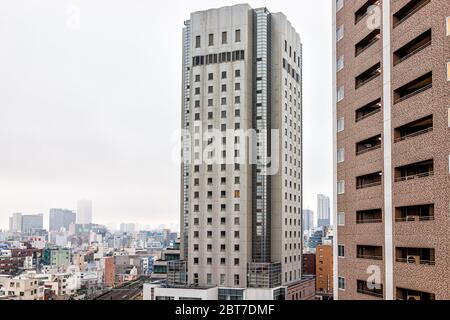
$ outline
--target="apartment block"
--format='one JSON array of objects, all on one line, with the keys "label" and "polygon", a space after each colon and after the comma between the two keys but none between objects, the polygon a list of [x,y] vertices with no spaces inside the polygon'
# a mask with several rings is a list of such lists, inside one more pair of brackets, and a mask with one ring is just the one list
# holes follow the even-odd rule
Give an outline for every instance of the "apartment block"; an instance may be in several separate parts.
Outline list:
[{"label": "apartment block", "polygon": [[335,171],[334,213],[337,224],[334,245],[335,298],[341,300],[439,300],[450,299],[449,241],[450,211],[450,2],[446,0],[354,0],[336,0],[333,4],[334,15],[333,32],[334,63]]}]

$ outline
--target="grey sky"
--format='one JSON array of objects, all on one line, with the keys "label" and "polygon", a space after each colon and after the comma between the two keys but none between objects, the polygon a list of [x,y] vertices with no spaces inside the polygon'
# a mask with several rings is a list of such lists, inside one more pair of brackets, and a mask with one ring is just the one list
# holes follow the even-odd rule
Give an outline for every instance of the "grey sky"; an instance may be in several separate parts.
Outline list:
[{"label": "grey sky", "polygon": [[[181,29],[190,12],[242,2],[212,0],[168,1],[131,0],[1,0],[0,8],[0,228],[7,228],[9,215],[14,212],[37,213],[56,207],[75,209],[77,200],[84,198],[93,199],[94,222],[132,222],[155,225],[177,223],[179,219],[179,166],[171,161],[173,133],[180,127],[181,59]],[[304,166],[305,208],[316,209],[316,193],[332,194],[331,102],[331,0],[279,0],[274,1],[249,1],[252,7],[266,6],[272,12],[284,12],[300,34],[304,47]],[[80,29],[70,19],[73,6],[80,9]]]}]

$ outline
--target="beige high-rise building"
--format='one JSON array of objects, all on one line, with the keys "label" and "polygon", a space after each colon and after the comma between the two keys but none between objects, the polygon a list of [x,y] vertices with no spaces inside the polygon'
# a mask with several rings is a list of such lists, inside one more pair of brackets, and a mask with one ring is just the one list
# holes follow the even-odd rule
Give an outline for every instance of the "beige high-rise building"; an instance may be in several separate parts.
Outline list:
[{"label": "beige high-rise building", "polygon": [[182,127],[185,131],[183,153],[181,202],[182,258],[186,263],[188,285],[202,287],[219,287],[218,299],[237,298],[277,298],[286,296],[287,288],[302,282],[302,234],[301,229],[302,191],[302,46],[299,36],[283,13],[271,13],[265,8],[254,9],[245,4],[192,13],[183,30],[183,54]]},{"label": "beige high-rise building", "polygon": [[450,232],[450,164],[450,2],[446,0],[333,0],[334,22],[333,26],[335,71],[334,75],[335,159],[335,193],[334,197],[336,229],[334,249],[335,298],[342,300],[354,299],[421,300],[450,299]]}]

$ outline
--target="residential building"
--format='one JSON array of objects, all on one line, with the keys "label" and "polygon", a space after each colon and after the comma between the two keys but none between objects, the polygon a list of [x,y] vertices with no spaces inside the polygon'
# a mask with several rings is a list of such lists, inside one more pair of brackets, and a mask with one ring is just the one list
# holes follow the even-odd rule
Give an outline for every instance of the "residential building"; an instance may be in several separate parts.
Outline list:
[{"label": "residential building", "polygon": [[450,103],[450,2],[446,0],[420,0],[362,1],[339,1],[339,8],[334,1],[333,45],[335,66],[334,71],[334,106],[335,134],[334,139],[335,167],[334,216],[337,222],[334,242],[335,298],[341,300],[450,300],[450,267],[449,263],[450,221],[449,211],[450,195]]},{"label": "residential building", "polygon": [[333,293],[333,245],[319,245],[316,250],[316,290],[318,294],[323,295],[332,295]]},{"label": "residential building", "polygon": [[32,235],[34,230],[42,230],[43,228],[43,214],[38,214],[34,215],[22,215],[21,218],[21,232],[25,234]]}]

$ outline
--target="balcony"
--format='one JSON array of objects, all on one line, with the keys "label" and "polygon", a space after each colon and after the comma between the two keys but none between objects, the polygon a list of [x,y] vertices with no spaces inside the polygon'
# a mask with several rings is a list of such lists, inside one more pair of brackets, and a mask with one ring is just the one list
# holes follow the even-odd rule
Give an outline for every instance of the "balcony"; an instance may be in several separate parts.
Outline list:
[{"label": "balcony", "polygon": [[381,134],[376,136],[375,136],[360,142],[356,144],[356,156],[358,156],[369,152],[378,149],[380,149],[382,145],[381,140],[382,142]]},{"label": "balcony", "polygon": [[368,13],[369,8],[372,6],[376,6],[380,4],[380,1],[378,0],[369,0],[355,12],[355,25],[366,17]]},{"label": "balcony", "polygon": [[356,123],[357,123],[371,116],[376,114],[381,111],[382,104],[381,102],[381,98],[379,98],[360,108],[355,112],[355,119]]},{"label": "balcony", "polygon": [[398,288],[397,286],[396,291],[397,300],[410,301],[431,301],[435,300],[435,294],[410,289]]},{"label": "balcony", "polygon": [[367,295],[379,298],[383,298],[384,297],[383,290],[383,285],[381,284],[377,284],[369,283],[366,281],[361,280],[357,280],[357,292],[361,294]]},{"label": "balcony", "polygon": [[383,248],[380,246],[368,246],[358,245],[357,248],[357,258],[359,259],[372,260],[379,260],[379,261],[383,260]]},{"label": "balcony", "polygon": [[435,249],[425,248],[396,248],[396,261],[400,263],[404,263],[412,265],[424,265],[435,266]]},{"label": "balcony", "polygon": [[356,178],[356,182],[357,190],[379,186],[382,184],[382,171],[374,173],[367,175],[361,176]]},{"label": "balcony", "polygon": [[426,205],[421,205],[402,207],[397,207],[395,210],[396,222],[411,222],[432,221],[435,219],[434,212],[434,204],[428,204]]},{"label": "balcony", "polygon": [[431,1],[429,0],[412,0],[409,2],[402,8],[393,15],[393,27],[395,28],[399,25],[417,12],[425,6]]},{"label": "balcony", "polygon": [[400,182],[429,177],[434,175],[434,164],[433,159],[425,161],[407,165],[402,167],[395,168],[395,182]]},{"label": "balcony", "polygon": [[393,60],[394,66],[404,61],[431,45],[432,41],[432,37],[431,28],[425,32],[396,51],[394,54]]},{"label": "balcony", "polygon": [[370,210],[356,211],[356,223],[359,224],[370,224],[381,223],[383,222],[382,209],[374,209]]},{"label": "balcony", "polygon": [[373,31],[367,36],[355,45],[355,57],[357,57],[366,50],[374,44],[379,40],[381,39],[381,29],[377,29]]},{"label": "balcony", "polygon": [[355,88],[358,89],[371,81],[381,75],[381,63],[379,62],[355,78]]},{"label": "balcony", "polygon": [[396,104],[432,88],[432,71],[426,74],[397,89],[394,92],[394,103]]},{"label": "balcony", "polygon": [[415,137],[428,133],[433,131],[433,114],[428,116],[420,119],[400,127],[396,128],[394,134],[394,142],[396,143],[414,138]]}]

